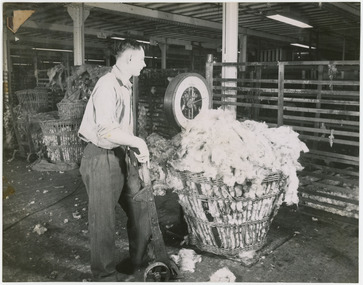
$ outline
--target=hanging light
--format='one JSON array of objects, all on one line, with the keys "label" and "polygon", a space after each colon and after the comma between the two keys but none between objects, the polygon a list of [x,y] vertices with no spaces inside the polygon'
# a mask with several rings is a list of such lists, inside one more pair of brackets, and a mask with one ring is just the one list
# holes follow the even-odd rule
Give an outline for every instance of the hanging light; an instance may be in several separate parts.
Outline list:
[{"label": "hanging light", "polygon": [[[118,40],[124,40],[127,38],[113,36],[112,38],[111,36],[111,39]],[[135,41],[146,44],[150,44],[150,41],[138,40]]]},{"label": "hanging light", "polygon": [[266,17],[278,21],[291,25],[301,28],[312,28],[312,26],[300,20],[298,20],[289,16],[285,15],[284,15],[281,13],[270,13],[272,14],[267,14]]},{"label": "hanging light", "polygon": [[31,48],[34,50],[49,51],[65,52],[73,52],[73,50],[58,49],[46,48]]},{"label": "hanging light", "polygon": [[299,47],[309,49],[316,49],[316,47],[306,45],[297,43],[291,43],[290,45]]},{"label": "hanging light", "polygon": [[100,59],[86,59],[86,61],[91,62],[103,62],[106,60]]}]

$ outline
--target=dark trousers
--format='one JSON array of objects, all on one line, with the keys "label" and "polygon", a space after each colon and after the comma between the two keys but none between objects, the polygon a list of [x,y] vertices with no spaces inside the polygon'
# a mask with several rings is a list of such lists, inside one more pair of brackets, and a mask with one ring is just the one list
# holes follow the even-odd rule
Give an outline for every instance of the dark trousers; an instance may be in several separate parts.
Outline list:
[{"label": "dark trousers", "polygon": [[126,151],[120,147],[112,150],[102,149],[90,143],[85,148],[80,167],[80,172],[88,194],[88,217],[90,237],[91,261],[91,270],[95,279],[100,280],[105,277],[115,274],[116,270],[115,237],[115,224],[116,222],[115,211],[118,202],[127,214],[128,219],[127,224],[127,228],[129,243],[129,249],[131,260],[134,266],[140,266],[146,257],[146,250],[151,236],[151,232],[147,208],[147,203],[134,201],[133,197],[141,188],[141,183],[138,172],[138,162],[132,151]]}]

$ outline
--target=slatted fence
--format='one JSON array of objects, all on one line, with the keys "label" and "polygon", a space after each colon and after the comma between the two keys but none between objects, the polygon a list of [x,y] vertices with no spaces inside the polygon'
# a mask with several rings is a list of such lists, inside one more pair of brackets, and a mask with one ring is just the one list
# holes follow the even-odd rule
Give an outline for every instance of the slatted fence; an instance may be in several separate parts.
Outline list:
[{"label": "slatted fence", "polygon": [[[288,125],[300,134],[300,139],[304,141],[311,151],[301,156],[301,161],[305,169],[299,174],[300,180],[299,194],[301,205],[338,214],[342,216],[358,218],[359,142],[359,61],[309,61],[307,62],[257,62],[241,64],[233,63],[207,63],[206,70],[206,77],[213,90],[213,107],[217,108],[221,106],[234,106],[237,111],[237,118],[241,120],[248,119],[265,122],[272,126]],[[221,78],[222,69],[234,66],[237,70],[237,79]]]}]

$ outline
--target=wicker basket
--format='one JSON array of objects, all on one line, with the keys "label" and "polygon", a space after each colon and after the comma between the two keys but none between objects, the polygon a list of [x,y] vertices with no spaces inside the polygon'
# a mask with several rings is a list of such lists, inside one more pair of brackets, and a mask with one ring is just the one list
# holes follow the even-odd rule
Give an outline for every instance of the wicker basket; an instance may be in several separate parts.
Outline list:
[{"label": "wicker basket", "polygon": [[15,93],[18,99],[19,103],[23,109],[31,113],[45,112],[49,110],[48,101],[48,93],[47,89],[35,88],[37,89],[29,89],[16,91]]},{"label": "wicker basket", "polygon": [[43,121],[49,120],[53,120],[58,118],[57,111],[52,111],[50,112],[41,113],[33,114],[29,115],[29,130],[32,141],[33,146],[35,152],[44,151],[45,149],[43,133],[40,124]]},{"label": "wicker basket", "polygon": [[43,133],[44,143],[47,149],[47,154],[50,161],[55,162],[80,163],[85,145],[83,141],[78,137],[78,131],[81,121],[80,119],[74,120],[63,120],[61,119],[57,120],[50,120],[39,122]]},{"label": "wicker basket", "polygon": [[[181,191],[177,191],[188,227],[190,242],[201,250],[233,259],[238,260],[240,255],[247,251],[260,249],[264,246],[270,225],[279,208],[279,200],[282,196],[281,188],[285,181],[284,177],[280,174],[274,174],[269,176],[263,180],[260,186],[264,193],[261,197],[253,199],[229,196],[231,189],[224,184],[222,180],[213,180],[206,178],[201,174],[197,174],[188,172],[179,172],[180,175],[187,187]],[[203,187],[214,188],[208,195],[203,191]],[[251,186],[246,184],[245,189]],[[218,191],[222,195],[217,195]]]},{"label": "wicker basket", "polygon": [[61,102],[57,103],[58,113],[58,114],[60,118],[65,120],[70,119],[78,119],[82,118],[86,107],[86,102],[82,100],[77,100],[79,101],[71,102]]}]

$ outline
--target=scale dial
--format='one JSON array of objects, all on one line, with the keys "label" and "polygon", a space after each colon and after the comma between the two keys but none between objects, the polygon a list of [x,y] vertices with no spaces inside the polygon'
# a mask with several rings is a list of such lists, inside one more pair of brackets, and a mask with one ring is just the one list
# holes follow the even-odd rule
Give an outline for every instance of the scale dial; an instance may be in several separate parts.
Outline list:
[{"label": "scale dial", "polygon": [[211,108],[212,106],[212,93],[205,79],[200,75],[196,73],[181,73],[171,80],[166,90],[164,100],[164,108],[167,118],[177,126],[180,127],[185,128],[187,122],[195,118],[199,114]]}]

